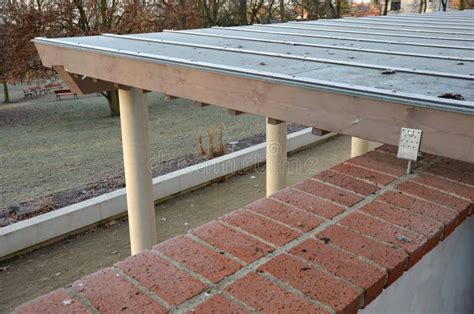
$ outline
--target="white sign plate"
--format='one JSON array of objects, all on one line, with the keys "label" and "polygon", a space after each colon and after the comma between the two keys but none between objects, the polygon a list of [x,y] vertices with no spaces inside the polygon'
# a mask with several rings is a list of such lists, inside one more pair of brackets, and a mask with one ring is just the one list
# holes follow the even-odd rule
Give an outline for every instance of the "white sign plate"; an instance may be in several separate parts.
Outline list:
[{"label": "white sign plate", "polygon": [[403,159],[407,160],[416,161],[417,160],[422,134],[422,130],[416,129],[406,128],[402,128],[401,131],[400,140],[398,148],[398,152],[397,157]]}]

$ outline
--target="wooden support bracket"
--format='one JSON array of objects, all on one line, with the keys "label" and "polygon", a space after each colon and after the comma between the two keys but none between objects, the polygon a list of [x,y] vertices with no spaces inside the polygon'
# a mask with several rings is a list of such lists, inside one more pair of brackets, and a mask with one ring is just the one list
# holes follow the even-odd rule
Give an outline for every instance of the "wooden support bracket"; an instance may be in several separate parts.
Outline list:
[{"label": "wooden support bracket", "polygon": [[313,127],[312,130],[312,134],[316,136],[322,136],[330,133],[330,131],[320,129],[316,128]]},{"label": "wooden support bracket", "polygon": [[244,112],[232,109],[228,109],[228,114],[234,116],[240,115],[245,113]]},{"label": "wooden support bracket", "polygon": [[83,76],[78,74],[71,73],[66,71],[63,66],[53,66],[53,68],[60,76],[63,80],[67,86],[73,93],[80,94],[85,94],[96,93],[113,90],[117,89],[113,83]]},{"label": "wooden support bracket", "polygon": [[278,125],[285,122],[286,121],[282,121],[277,119],[270,118],[267,118],[267,123],[273,125]]},{"label": "wooden support bracket", "polygon": [[210,106],[210,104],[199,102],[195,101],[193,102],[195,106],[200,107],[200,108]]},{"label": "wooden support bracket", "polygon": [[175,96],[169,95],[168,96],[166,93],[165,98],[166,101],[170,101],[179,98]]}]

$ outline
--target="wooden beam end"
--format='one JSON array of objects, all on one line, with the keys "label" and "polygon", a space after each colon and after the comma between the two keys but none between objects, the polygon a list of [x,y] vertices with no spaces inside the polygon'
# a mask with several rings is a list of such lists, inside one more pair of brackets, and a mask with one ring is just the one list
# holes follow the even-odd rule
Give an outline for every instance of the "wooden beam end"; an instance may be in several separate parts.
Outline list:
[{"label": "wooden beam end", "polygon": [[210,106],[210,104],[199,102],[195,101],[193,102],[195,106],[200,107],[200,108]]},{"label": "wooden beam end", "polygon": [[316,136],[323,136],[330,133],[330,131],[320,129],[316,128],[313,127],[312,130],[312,134]]},{"label": "wooden beam end", "polygon": [[230,109],[228,109],[228,114],[234,116],[240,115],[244,113],[244,112],[236,110]]},{"label": "wooden beam end", "polygon": [[276,125],[286,122],[284,121],[272,118],[267,118],[267,123],[272,125]]},{"label": "wooden beam end", "polygon": [[170,95],[165,95],[165,99],[166,101],[170,101],[178,98],[178,97]]}]

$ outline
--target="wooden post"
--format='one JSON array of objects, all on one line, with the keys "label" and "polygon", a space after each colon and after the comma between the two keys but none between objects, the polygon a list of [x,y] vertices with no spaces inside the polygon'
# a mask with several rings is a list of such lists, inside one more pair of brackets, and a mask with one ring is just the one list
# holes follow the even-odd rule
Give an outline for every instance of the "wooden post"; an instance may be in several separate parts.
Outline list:
[{"label": "wooden post", "polygon": [[128,90],[120,89],[119,95],[121,127],[123,147],[127,200],[131,249],[132,256],[146,249],[150,249],[156,242],[155,212],[154,207],[152,184],[152,176],[150,166],[150,151],[148,117],[148,108],[146,98],[142,90],[136,88],[132,88]]},{"label": "wooden post", "polygon": [[368,152],[369,150],[369,141],[364,139],[361,139],[356,137],[352,137],[351,148],[351,158],[359,156],[364,154]]},{"label": "wooden post", "polygon": [[287,123],[285,122],[269,118],[267,118],[266,129],[266,138],[267,142],[266,157],[266,193],[267,197],[276,192],[286,187],[287,183]]}]

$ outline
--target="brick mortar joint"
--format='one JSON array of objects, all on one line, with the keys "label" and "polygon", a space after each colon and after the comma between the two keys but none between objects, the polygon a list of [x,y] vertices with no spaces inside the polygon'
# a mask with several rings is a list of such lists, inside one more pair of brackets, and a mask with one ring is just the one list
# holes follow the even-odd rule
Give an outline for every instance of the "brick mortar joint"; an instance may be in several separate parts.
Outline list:
[{"label": "brick mortar joint", "polygon": [[[307,195],[319,198],[332,204],[335,206],[343,208],[345,210],[347,210],[349,207],[345,205],[331,200],[318,195],[312,194],[308,192],[302,190],[293,186],[292,185],[291,189],[302,193]],[[326,184],[325,182],[324,184]]]},{"label": "brick mortar joint", "polygon": [[397,228],[410,233],[414,233],[425,239],[425,241],[429,240],[428,236],[413,230],[406,227],[400,226],[397,224],[386,220],[380,217],[376,216],[373,215],[364,211],[361,210],[357,212],[361,214],[361,215],[366,216],[383,223],[389,224],[389,225],[397,227]]},{"label": "brick mortar joint", "polygon": [[429,204],[435,205],[439,207],[441,207],[447,210],[456,214],[460,214],[455,210],[447,206],[437,203],[421,197],[414,194],[411,194],[405,191],[403,191],[399,190],[395,188],[391,191],[402,193],[401,194],[417,199],[417,200],[425,202]]},{"label": "brick mortar joint", "polygon": [[[441,192],[450,196],[462,199],[463,200],[470,202],[472,202],[471,200],[465,197],[446,190],[443,190],[434,186],[423,183],[418,181],[410,180],[412,178],[416,178],[421,173],[417,173],[406,180],[412,183],[419,185],[436,191]],[[423,173],[424,175],[428,175],[434,177],[433,175]],[[442,177],[438,179],[446,179]],[[454,183],[456,182],[449,181],[449,182]],[[464,186],[464,187],[469,188],[468,186]],[[458,182],[457,182],[458,184],[460,183]]]},{"label": "brick mortar joint", "polygon": [[311,177],[312,178],[308,179],[319,183],[322,184],[345,191],[346,192],[362,198],[365,198],[366,196],[362,194],[356,192],[345,188],[334,184],[329,182],[323,181],[317,178]]},{"label": "brick mortar joint", "polygon": [[328,220],[328,219],[312,211],[306,210],[302,208],[300,208],[293,204],[287,203],[271,195],[267,198],[270,199],[283,205],[285,205],[294,209],[298,210],[303,211],[310,214],[315,216],[315,217],[324,221]]},{"label": "brick mortar joint", "polygon": [[183,265],[165,254],[161,252],[156,249],[151,249],[151,253],[164,259],[180,270],[186,273],[192,277],[196,279],[208,287],[206,290],[213,286],[213,282],[212,281],[197,273],[189,269]]},{"label": "brick mortar joint", "polygon": [[301,291],[295,288],[289,283],[278,278],[269,273],[261,272],[257,272],[258,275],[266,279],[284,289],[296,295],[300,296],[306,300],[307,301],[330,312],[335,314],[335,311],[330,306],[323,303],[321,301],[315,300],[305,294]]},{"label": "brick mortar joint", "polygon": [[127,281],[146,295],[164,307],[168,310],[172,307],[171,305],[156,294],[145,287],[142,283],[126,273],[120,269],[114,266],[113,271],[123,279]]},{"label": "brick mortar joint", "polygon": [[71,295],[71,296],[77,300],[88,309],[91,313],[95,314],[99,314],[100,313],[86,297],[79,292],[74,289],[73,287],[70,287],[65,290]]},{"label": "brick mortar joint", "polygon": [[244,207],[244,209],[260,217],[268,220],[274,223],[282,226],[292,230],[293,231],[299,233],[304,233],[304,231],[280,221],[266,215],[260,213],[248,208]]},{"label": "brick mortar joint", "polygon": [[246,264],[244,261],[237,257],[222,249],[217,248],[211,244],[201,239],[197,236],[196,236],[191,233],[187,233],[186,236],[198,244],[211,250],[228,258],[232,260],[240,265],[244,267]]},{"label": "brick mortar joint", "polygon": [[388,173],[378,170],[370,168],[357,164],[351,162],[352,160],[353,159],[349,159],[342,163],[341,165],[348,164],[355,167],[363,169],[367,171],[369,171],[377,173],[383,175],[389,176],[395,179],[399,177],[398,176]]},{"label": "brick mortar joint", "polygon": [[375,201],[389,206],[397,209],[401,211],[423,219],[435,224],[440,224],[444,233],[444,227],[445,229],[444,223],[432,217],[424,216],[421,214],[415,211],[410,210],[406,208],[393,204],[392,204],[382,199],[376,199]]},{"label": "brick mortar joint", "polygon": [[330,277],[342,282],[346,284],[355,289],[361,294],[359,302],[359,307],[362,307],[364,305],[365,297],[365,289],[350,280],[343,277],[337,275],[328,270],[323,266],[315,262],[306,259],[306,258],[287,252],[288,255],[298,260],[311,266],[312,266]]},{"label": "brick mortar joint", "polygon": [[[350,174],[339,171],[333,168],[328,168],[327,171],[342,175],[345,177],[353,179],[357,181],[360,181],[367,184],[373,185],[379,188],[383,186],[383,185],[377,183],[363,178],[361,177],[356,177]],[[389,173],[384,175],[390,176]],[[395,176],[391,176],[392,177],[395,179],[396,178]]]},{"label": "brick mortar joint", "polygon": [[221,291],[223,292],[221,293],[224,297],[233,302],[240,305],[249,311],[249,312],[257,314],[258,312],[253,308],[249,305],[243,302],[229,293],[225,291]]},{"label": "brick mortar joint", "polygon": [[201,293],[172,309],[172,313],[178,313],[190,311],[195,306],[205,301],[207,298],[220,293],[228,286],[251,272],[256,272],[259,267],[278,255],[286,252],[308,239],[313,238],[319,233],[332,225],[336,224],[353,212],[357,211],[361,208],[374,200],[379,196],[389,190],[393,190],[396,185],[406,180],[407,176],[406,173],[385,186],[361,200],[341,213],[329,220],[325,221],[320,225],[305,233],[303,233],[295,239],[282,246],[276,247],[274,251],[273,251],[234,273],[226,277],[216,284],[211,286],[209,290],[210,294],[208,295]]},{"label": "brick mortar joint", "polygon": [[272,248],[273,249],[277,248],[278,246],[272,243],[253,234],[237,226],[235,226],[224,221],[217,221],[227,227],[231,228],[233,230],[241,233],[252,238],[253,239],[257,240]]}]

